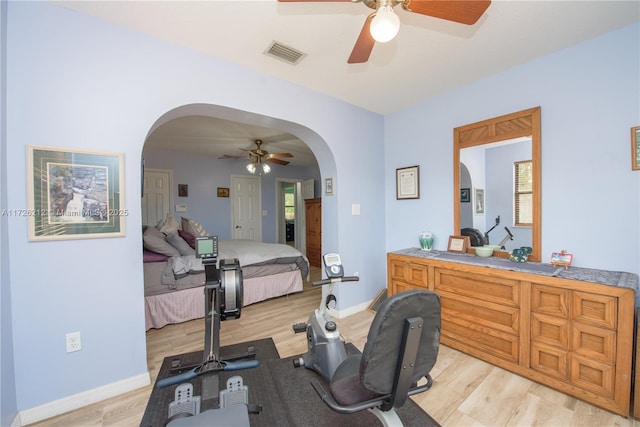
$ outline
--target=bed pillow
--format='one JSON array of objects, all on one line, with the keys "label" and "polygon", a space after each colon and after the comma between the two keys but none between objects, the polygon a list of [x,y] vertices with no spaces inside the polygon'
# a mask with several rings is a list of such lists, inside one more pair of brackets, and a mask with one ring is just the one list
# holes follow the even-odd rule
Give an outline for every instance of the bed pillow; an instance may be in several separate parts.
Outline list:
[{"label": "bed pillow", "polygon": [[163,221],[157,225],[157,228],[165,234],[168,235],[172,233],[177,233],[181,226],[175,218],[174,216],[168,213]]},{"label": "bed pillow", "polygon": [[196,237],[204,237],[210,235],[208,231],[200,224],[196,221],[185,217],[181,217],[182,223],[182,229],[190,233]]},{"label": "bed pillow", "polygon": [[189,244],[181,237],[180,237],[178,233],[172,233],[168,234],[166,240],[170,244],[179,251],[181,255],[195,255],[195,250],[189,246]]},{"label": "bed pillow", "polygon": [[196,247],[196,239],[194,235],[184,230],[178,230],[178,235],[188,243],[191,248],[195,249]]},{"label": "bed pillow", "polygon": [[143,263],[163,262],[167,260],[169,258],[165,255],[143,249]]},{"label": "bed pillow", "polygon": [[154,227],[148,227],[145,231],[143,235],[143,244],[144,248],[150,251],[165,255],[169,257],[180,256],[180,252],[170,244],[166,240],[166,236],[161,231]]},{"label": "bed pillow", "polygon": [[167,217],[166,216],[162,218],[161,218],[159,222],[155,225],[155,229],[156,228],[159,230],[163,227],[166,221]]}]

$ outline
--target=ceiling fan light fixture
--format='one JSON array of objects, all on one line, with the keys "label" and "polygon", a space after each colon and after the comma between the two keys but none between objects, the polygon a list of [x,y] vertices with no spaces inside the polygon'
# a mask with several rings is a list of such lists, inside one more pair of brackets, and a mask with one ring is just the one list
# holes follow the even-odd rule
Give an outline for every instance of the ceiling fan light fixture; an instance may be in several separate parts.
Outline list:
[{"label": "ceiling fan light fixture", "polygon": [[378,8],[375,15],[370,24],[370,32],[372,37],[378,42],[384,43],[393,39],[399,31],[400,23],[399,17],[394,12],[392,6],[384,5]]},{"label": "ceiling fan light fixture", "polygon": [[257,159],[256,161],[252,161],[246,165],[246,168],[249,173],[262,175],[262,173],[267,174],[271,171],[271,167],[266,163],[262,162],[261,159]]}]

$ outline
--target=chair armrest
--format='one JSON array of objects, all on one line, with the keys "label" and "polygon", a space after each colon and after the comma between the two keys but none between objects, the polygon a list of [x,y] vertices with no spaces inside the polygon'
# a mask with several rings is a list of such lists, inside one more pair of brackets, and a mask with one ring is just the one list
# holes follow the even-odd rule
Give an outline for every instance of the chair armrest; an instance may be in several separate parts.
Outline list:
[{"label": "chair armrest", "polygon": [[429,373],[424,377],[427,379],[427,383],[423,385],[414,387],[409,389],[408,393],[408,396],[421,393],[426,391],[430,389],[433,384],[433,382],[432,378]]}]

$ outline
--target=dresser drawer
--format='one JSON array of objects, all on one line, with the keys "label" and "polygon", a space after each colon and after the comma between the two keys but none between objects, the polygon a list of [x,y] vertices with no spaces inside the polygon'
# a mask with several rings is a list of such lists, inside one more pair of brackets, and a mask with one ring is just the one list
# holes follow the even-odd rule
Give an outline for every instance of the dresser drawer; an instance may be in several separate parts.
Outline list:
[{"label": "dresser drawer", "polygon": [[440,291],[439,294],[443,313],[447,313],[454,323],[469,326],[475,325],[490,328],[510,334],[519,335],[519,322],[520,314],[517,308],[491,303],[484,302],[480,303],[472,298],[457,295]]},{"label": "dresser drawer", "polygon": [[614,369],[612,365],[600,362],[574,354],[571,354],[571,383],[576,386],[607,398],[613,398],[614,394],[615,384]]},{"label": "dresser drawer", "polygon": [[612,296],[600,295],[584,292],[574,291],[572,294],[572,316],[573,320],[599,327],[615,330],[617,327],[617,298]]},{"label": "dresser drawer", "polygon": [[533,342],[540,343],[556,347],[565,351],[569,351],[569,323],[568,319],[564,319],[537,313],[533,313],[531,319],[531,338]]},{"label": "dresser drawer", "polygon": [[569,355],[567,351],[553,346],[545,345],[544,343],[532,342],[531,345],[531,368],[534,370],[546,375],[566,381],[569,381]]},{"label": "dresser drawer", "polygon": [[536,284],[532,284],[532,291],[531,310],[536,313],[541,313],[561,318],[568,319],[569,315],[569,291],[566,289],[552,287]]},{"label": "dresser drawer", "polygon": [[583,324],[575,323],[572,326],[572,341],[571,350],[576,353],[580,354],[591,360],[601,361],[610,364],[615,363],[616,355],[616,335],[615,331],[607,330]]},{"label": "dresser drawer", "polygon": [[517,364],[519,359],[519,347],[520,343],[518,337],[475,324],[464,323],[446,314],[443,309],[442,320],[441,341],[444,345],[448,345],[458,349],[476,349],[476,354],[489,355],[494,356],[505,360]]},{"label": "dresser drawer", "polygon": [[440,269],[436,269],[435,274],[435,288],[436,292],[447,292],[458,295],[470,297],[474,299],[516,307],[520,305],[519,297],[520,281],[493,276],[486,276],[459,271]]},{"label": "dresser drawer", "polygon": [[402,260],[392,260],[389,265],[390,271],[390,276],[392,280],[396,280],[424,288],[426,288],[428,283],[428,266],[416,263],[412,263]]}]

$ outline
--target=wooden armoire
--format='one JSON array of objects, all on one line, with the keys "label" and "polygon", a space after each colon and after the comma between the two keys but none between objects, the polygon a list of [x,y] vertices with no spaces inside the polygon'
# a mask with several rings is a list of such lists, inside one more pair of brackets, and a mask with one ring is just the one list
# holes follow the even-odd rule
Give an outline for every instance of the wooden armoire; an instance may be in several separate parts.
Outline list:
[{"label": "wooden armoire", "polygon": [[306,236],[306,254],[311,265],[317,267],[323,266],[321,260],[322,252],[321,244],[322,240],[322,233],[321,198],[313,198],[311,199],[305,199]]}]

